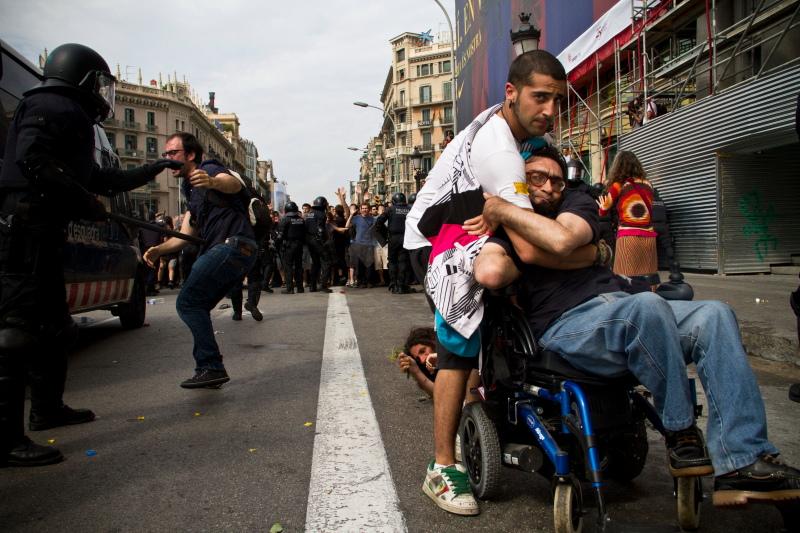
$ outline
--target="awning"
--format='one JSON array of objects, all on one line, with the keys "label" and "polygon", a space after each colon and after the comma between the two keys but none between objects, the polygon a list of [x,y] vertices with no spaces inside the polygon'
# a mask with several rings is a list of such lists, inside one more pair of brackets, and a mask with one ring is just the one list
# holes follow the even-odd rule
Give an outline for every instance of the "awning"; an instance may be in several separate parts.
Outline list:
[{"label": "awning", "polygon": [[[640,19],[632,26],[632,0],[620,0],[581,35],[559,54],[558,58],[564,66],[567,72],[569,81],[573,84],[595,69],[596,61],[602,62],[613,55],[616,43],[621,47],[628,43],[634,36],[634,32],[638,33],[645,22]],[[655,8],[649,11],[646,18],[647,23],[661,15],[669,4],[669,0],[664,0]]]}]

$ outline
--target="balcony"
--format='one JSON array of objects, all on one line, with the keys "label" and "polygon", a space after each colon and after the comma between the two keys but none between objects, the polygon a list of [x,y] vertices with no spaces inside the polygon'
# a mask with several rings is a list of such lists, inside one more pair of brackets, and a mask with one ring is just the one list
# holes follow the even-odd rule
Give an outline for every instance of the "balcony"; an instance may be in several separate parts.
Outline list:
[{"label": "balcony", "polygon": [[425,144],[419,145],[416,145],[413,149],[417,150],[422,153],[428,152],[432,152],[434,149],[434,145],[429,143]]},{"label": "balcony", "polygon": [[146,127],[147,132],[157,132],[158,130],[158,126],[154,124],[147,124]]},{"label": "balcony", "polygon": [[418,127],[431,127],[432,125],[432,120],[428,119],[430,120],[422,120],[418,121]]},{"label": "balcony", "polygon": [[146,154],[146,159],[149,161],[157,160],[159,157],[157,151],[147,151]]},{"label": "balcony", "polygon": [[131,121],[123,121],[122,126],[125,129],[137,130],[137,132],[140,128],[140,123]]},{"label": "balcony", "polygon": [[125,148],[122,152],[122,156],[124,157],[141,159],[144,155],[143,151],[138,150],[135,148]]},{"label": "balcony", "polygon": [[450,116],[445,116],[444,118],[440,119],[439,124],[440,126],[444,126],[453,125],[453,120],[452,115]]},{"label": "balcony", "polygon": [[107,119],[103,121],[103,126],[108,127],[119,127],[120,123],[120,121],[116,119],[112,118]]}]

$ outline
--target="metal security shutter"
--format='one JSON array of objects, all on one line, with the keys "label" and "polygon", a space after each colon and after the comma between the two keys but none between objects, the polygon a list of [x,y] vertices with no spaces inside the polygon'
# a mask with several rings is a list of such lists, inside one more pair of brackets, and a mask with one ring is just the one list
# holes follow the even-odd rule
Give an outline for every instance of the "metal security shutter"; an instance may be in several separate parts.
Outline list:
[{"label": "metal security shutter", "polygon": [[796,63],[787,68],[762,78],[749,80],[713,96],[704,98],[691,105],[659,117],[620,139],[621,149],[633,151],[641,161],[650,178],[659,191],[669,210],[672,233],[675,237],[677,257],[683,267],[691,269],[720,270],[718,214],[718,186],[716,155],[717,151],[731,151],[729,147],[736,145],[736,150],[745,149],[758,138],[759,149],[785,144],[788,134],[794,134],[794,117],[796,98],[800,90],[800,66]]},{"label": "metal security shutter", "polygon": [[800,253],[800,219],[797,215],[800,208],[800,145],[794,144],[759,154],[739,154],[719,153],[718,158],[720,186],[721,273],[734,273],[768,272],[770,264],[791,262],[791,253]]}]

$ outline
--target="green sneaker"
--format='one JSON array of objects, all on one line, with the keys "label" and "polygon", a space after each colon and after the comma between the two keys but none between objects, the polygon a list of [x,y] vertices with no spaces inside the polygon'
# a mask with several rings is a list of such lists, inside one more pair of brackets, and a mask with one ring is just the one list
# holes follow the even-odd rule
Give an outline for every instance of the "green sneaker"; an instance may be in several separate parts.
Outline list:
[{"label": "green sneaker", "polygon": [[460,464],[456,464],[444,467],[434,468],[436,462],[432,460],[427,469],[427,474],[422,487],[424,493],[430,497],[438,506],[447,511],[459,515],[476,515],[480,512],[477,502],[472,494],[466,469]]}]

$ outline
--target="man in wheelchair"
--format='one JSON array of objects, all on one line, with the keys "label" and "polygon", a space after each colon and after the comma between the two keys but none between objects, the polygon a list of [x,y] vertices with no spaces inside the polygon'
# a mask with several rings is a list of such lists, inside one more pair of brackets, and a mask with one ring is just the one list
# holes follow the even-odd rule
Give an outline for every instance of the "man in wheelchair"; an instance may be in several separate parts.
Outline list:
[{"label": "man in wheelchair", "polygon": [[[597,239],[599,214],[592,198],[580,189],[565,189],[566,164],[558,151],[546,145],[526,161],[525,171],[534,212],[514,206],[496,196],[487,196],[483,213],[484,223],[499,230],[483,247],[473,266],[476,280],[486,288],[498,289],[516,282],[518,301],[541,348],[559,354],[576,369],[611,378],[630,372],[652,393],[656,409],[665,427],[670,471],[673,477],[715,475],[713,503],[718,506],[742,505],[750,501],[800,500],[800,471],[779,461],[777,448],[767,440],[766,414],[760,392],[742,345],[736,318],[730,307],[718,301],[668,301],[650,291],[636,292],[628,281],[600,265],[584,266],[575,263],[576,252]],[[708,401],[707,443],[695,423],[694,407],[685,365],[694,362]]]}]

